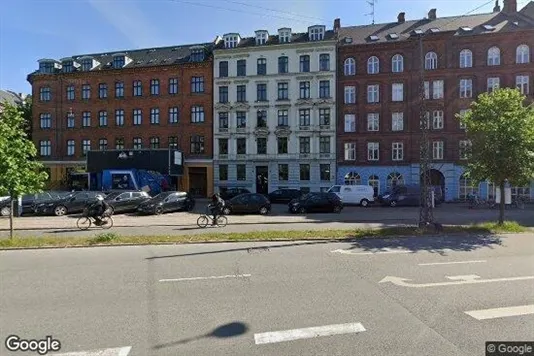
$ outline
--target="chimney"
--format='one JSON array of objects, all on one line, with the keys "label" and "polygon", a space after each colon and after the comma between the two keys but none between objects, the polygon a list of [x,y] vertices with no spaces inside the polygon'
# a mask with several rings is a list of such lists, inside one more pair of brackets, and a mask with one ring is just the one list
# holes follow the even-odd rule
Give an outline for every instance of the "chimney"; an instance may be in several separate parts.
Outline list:
[{"label": "chimney", "polygon": [[437,16],[436,18],[436,11],[438,10],[434,9],[431,9],[428,13],[428,19],[431,20],[436,20]]},{"label": "chimney", "polygon": [[503,12],[509,14],[516,13],[517,11],[517,0],[503,0]]},{"label": "chimney", "polygon": [[405,21],[405,12],[400,12],[398,15],[398,23],[404,23]]},{"label": "chimney", "polygon": [[495,3],[495,5],[493,9],[493,12],[500,12],[501,10],[499,3],[499,0],[496,0]]},{"label": "chimney", "polygon": [[334,27],[333,25],[334,32],[336,32],[337,33],[340,28],[340,18],[336,18],[334,21]]}]

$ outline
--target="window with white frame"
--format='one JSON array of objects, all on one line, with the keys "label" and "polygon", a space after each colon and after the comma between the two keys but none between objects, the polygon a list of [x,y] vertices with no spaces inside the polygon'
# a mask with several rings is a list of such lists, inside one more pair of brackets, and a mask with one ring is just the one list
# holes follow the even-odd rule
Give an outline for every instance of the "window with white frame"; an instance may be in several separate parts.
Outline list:
[{"label": "window with white frame", "polygon": [[82,99],[89,100],[91,96],[91,86],[88,84],[83,84],[82,87]]},{"label": "window with white frame", "polygon": [[331,117],[330,108],[319,108],[319,125],[322,126],[330,126],[331,122]]},{"label": "window with white frame", "polygon": [[397,73],[403,72],[404,70],[404,59],[402,55],[398,54],[397,54],[392,57],[392,72]]},{"label": "window with white frame", "polygon": [[262,45],[266,44],[268,38],[267,33],[262,31],[263,32],[257,32],[256,35],[256,44],[258,45]]},{"label": "window with white frame", "polygon": [[108,96],[108,91],[107,84],[105,83],[99,83],[99,98],[102,99],[107,98]]},{"label": "window with white frame", "polygon": [[367,116],[367,130],[370,131],[379,131],[379,113],[368,113]]},{"label": "window with white frame", "polygon": [[471,144],[469,140],[460,140],[459,143],[459,159],[464,160],[468,159],[468,156],[470,145]]},{"label": "window with white frame", "polygon": [[347,104],[355,104],[356,102],[356,87],[354,86],[345,86],[344,89],[344,103]]},{"label": "window with white frame", "polygon": [[51,141],[49,140],[42,140],[40,141],[39,142],[40,152],[40,156],[51,156]]},{"label": "window with white frame", "polygon": [[204,112],[204,107],[202,106],[193,106],[191,109],[191,122],[194,123],[202,123],[205,121]]},{"label": "window with white frame", "polygon": [[487,79],[487,91],[491,93],[492,92],[498,89],[500,85],[500,78],[498,77],[490,77],[488,78]]},{"label": "window with white frame", "polygon": [[133,92],[133,96],[142,96],[142,82],[139,80],[135,80],[133,83],[133,88],[132,86]]},{"label": "window with white frame", "polygon": [[425,99],[430,99],[430,83],[429,81],[425,81],[424,84],[424,91]]},{"label": "window with white frame", "polygon": [[520,90],[523,95],[527,95],[530,93],[529,88],[529,76],[527,75],[520,75],[516,76],[516,88]]},{"label": "window with white frame", "polygon": [[344,143],[344,159],[347,161],[352,161],[356,160],[356,143]]},{"label": "window with white frame", "polygon": [[75,99],[75,89],[74,85],[68,85],[66,89],[66,99],[70,101]]},{"label": "window with white frame", "polygon": [[460,53],[459,64],[461,69],[462,68],[471,68],[473,65],[473,55],[471,50],[467,49],[463,49]]},{"label": "window with white frame", "polygon": [[123,109],[116,109],[115,112],[115,122],[116,126],[124,126],[125,120],[125,114]]},{"label": "window with white frame", "polygon": [[378,161],[379,159],[379,143],[377,142],[368,142],[367,145],[368,160],[371,161]]},{"label": "window with white frame", "polygon": [[89,111],[85,111],[83,112],[82,113],[82,127],[90,127],[91,125],[91,114]]},{"label": "window with white frame", "polygon": [[344,176],[344,184],[347,185],[361,185],[361,177],[357,172],[351,171]]},{"label": "window with white frame", "polygon": [[311,96],[311,86],[310,81],[301,81],[299,84],[299,98],[302,99],[309,99]]},{"label": "window with white frame", "polygon": [[224,39],[225,44],[225,48],[233,48],[237,46],[238,42],[238,36],[236,35],[232,35],[230,36],[226,36]]},{"label": "window with white frame", "polygon": [[202,76],[195,76],[191,77],[191,92],[194,93],[203,93],[204,91],[204,77]]},{"label": "window with white frame", "polygon": [[379,58],[375,56],[373,56],[369,58],[367,62],[367,70],[368,74],[378,74],[380,69],[379,68]]},{"label": "window with white frame", "polygon": [[444,81],[442,80],[436,80],[432,82],[432,98],[435,99],[443,99],[444,97]]},{"label": "window with white frame", "polygon": [[160,84],[159,79],[152,79],[150,82],[150,94],[153,95],[159,95],[160,91]]},{"label": "window with white frame", "polygon": [[151,108],[150,111],[150,123],[152,124],[156,124],[156,125],[160,123],[160,113],[159,108]]},{"label": "window with white frame", "polygon": [[41,87],[39,91],[40,97],[39,95],[40,101],[50,101],[51,99],[51,88],[47,86],[43,87]]},{"label": "window with white frame", "polygon": [[75,126],[75,117],[74,113],[70,112],[67,115],[67,128],[74,128]]},{"label": "window with white frame", "polygon": [[528,45],[522,44],[523,45],[519,45],[516,49],[516,63],[519,64],[523,64],[530,63],[530,49]]},{"label": "window with white frame", "polygon": [[433,141],[432,144],[433,151],[431,152],[433,153],[432,155],[433,159],[438,160],[442,160],[444,157],[444,142],[442,141]]},{"label": "window with white frame", "polygon": [[322,27],[314,27],[309,30],[309,37],[311,41],[316,41],[323,40],[324,36],[324,28]]},{"label": "window with white frame", "polygon": [[284,30],[279,32],[279,42],[282,43],[286,43],[290,42],[291,36],[291,32],[287,30]]},{"label": "window with white frame", "polygon": [[168,85],[168,92],[171,96],[172,95],[178,94],[178,78],[169,78]]},{"label": "window with white frame", "polygon": [[288,110],[278,110],[278,126],[282,126],[286,127],[289,126],[288,120],[289,120]]},{"label": "window with white frame", "polygon": [[497,47],[492,47],[488,50],[487,55],[487,65],[490,66],[500,65],[501,56],[500,49]]},{"label": "window with white frame", "polygon": [[247,126],[247,112],[243,111],[237,111],[236,114],[236,127],[239,128],[246,128]]},{"label": "window with white frame", "polygon": [[437,69],[438,65],[438,57],[436,53],[434,52],[427,52],[425,56],[425,69],[428,70],[432,70]]},{"label": "window with white frame", "polygon": [[156,149],[160,148],[160,138],[158,137],[150,137],[149,142],[149,147],[152,149]]},{"label": "window with white frame", "polygon": [[473,94],[473,84],[472,79],[460,79],[459,92],[460,98],[472,98]]},{"label": "window with white frame", "polygon": [[311,125],[311,110],[309,109],[299,109],[299,126],[302,127],[307,127]]},{"label": "window with white frame", "polygon": [[403,175],[398,172],[393,172],[389,174],[388,175],[386,179],[386,186],[388,190],[389,190],[396,186],[405,184]]},{"label": "window with white frame", "polygon": [[142,149],[143,145],[142,142],[142,138],[138,137],[134,137],[133,140],[133,149]]},{"label": "window with white frame", "polygon": [[140,109],[134,109],[133,112],[133,125],[141,125],[142,123],[142,110]]},{"label": "window with white frame", "polygon": [[345,76],[354,75],[356,74],[356,62],[354,58],[350,57],[348,58],[346,58],[344,62],[344,74]]},{"label": "window with white frame", "polygon": [[108,125],[107,112],[108,111],[103,110],[101,111],[99,111],[99,126],[101,127],[105,127]]},{"label": "window with white frame", "polygon": [[368,85],[367,88],[367,102],[370,103],[379,103],[379,85],[377,84],[373,85]]},{"label": "window with white frame", "polygon": [[116,82],[115,83],[115,97],[118,98],[123,98],[124,96],[124,82],[120,81]]},{"label": "window with white frame", "polygon": [[[194,135],[190,137],[190,153],[195,154],[204,154],[205,152],[205,140],[204,136],[196,135]],[[238,174],[238,178],[239,180],[239,176]]]},{"label": "window with white frame", "polygon": [[397,102],[403,101],[404,96],[404,92],[403,91],[404,87],[403,83],[393,83],[392,86],[392,101]]},{"label": "window with white frame", "polygon": [[319,70],[322,71],[329,71],[330,69],[330,55],[328,54],[320,54],[319,59]]},{"label": "window with white frame", "polygon": [[67,155],[70,156],[74,156],[75,154],[75,147],[76,145],[74,140],[67,140]]},{"label": "window with white frame", "polygon": [[403,112],[393,112],[392,115],[392,131],[403,131]]},{"label": "window with white frame", "polygon": [[82,153],[84,156],[88,153],[87,152],[91,150],[91,140],[87,139],[83,139],[85,140],[82,140]]},{"label": "window with white frame", "polygon": [[404,158],[404,147],[402,142],[393,142],[392,145],[392,160],[395,161],[402,161]]},{"label": "window with white frame", "polygon": [[467,173],[463,173],[459,180],[459,197],[462,201],[463,200],[467,199],[469,195],[474,193],[478,190],[479,186],[475,186],[474,183]]},{"label": "window with white frame", "polygon": [[124,142],[124,138],[120,137],[119,137],[115,139],[115,149],[124,149],[125,146]]},{"label": "window with white frame", "polygon": [[179,114],[178,107],[170,107],[168,111],[168,119],[169,123],[173,124],[178,123],[179,118]]},{"label": "window with white frame", "polygon": [[441,110],[434,110],[432,114],[432,125],[433,129],[437,130],[439,129],[443,129],[444,125],[444,112]]},{"label": "window with white frame", "polygon": [[107,139],[103,138],[99,139],[99,150],[102,151],[103,151],[107,150],[108,146],[108,143]]},{"label": "window with white frame", "polygon": [[[459,112],[459,116],[462,117],[467,113],[469,109],[461,109]],[[460,118],[459,122],[460,121],[459,125],[460,129],[466,129],[466,127],[465,123],[462,122]]]},{"label": "window with white frame", "polygon": [[356,132],[356,116],[353,114],[345,114],[344,119],[344,132]]}]

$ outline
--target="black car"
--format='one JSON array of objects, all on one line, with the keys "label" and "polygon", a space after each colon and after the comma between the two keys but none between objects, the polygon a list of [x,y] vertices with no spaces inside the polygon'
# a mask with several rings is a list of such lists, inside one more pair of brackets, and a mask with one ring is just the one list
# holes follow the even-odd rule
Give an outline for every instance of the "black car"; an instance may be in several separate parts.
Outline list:
[{"label": "black car", "polygon": [[189,193],[183,192],[170,191],[168,192],[163,192],[148,200],[140,204],[137,208],[137,212],[141,214],[156,214],[158,215],[163,213],[179,211],[183,210],[190,211],[195,207],[195,200]]},{"label": "black car", "polygon": [[[52,200],[58,199],[69,194],[68,192],[61,192],[49,191],[40,193],[23,195],[21,200],[22,204],[22,215],[26,215],[35,213],[35,207],[40,203]],[[1,201],[0,202],[0,216],[8,216],[10,213],[10,199],[6,199]],[[15,206],[16,208],[17,201],[15,201]]]},{"label": "black car", "polygon": [[105,194],[99,191],[81,191],[77,192],[73,192],[65,196],[36,204],[35,211],[36,214],[61,216],[70,214],[83,212],[84,208],[96,201],[97,196],[105,197]]},{"label": "black car", "polygon": [[287,203],[294,199],[298,198],[303,194],[301,190],[295,189],[278,189],[268,194],[268,199],[269,199],[271,203]]},{"label": "black car", "polygon": [[262,215],[268,214],[271,210],[271,204],[265,195],[257,193],[249,193],[245,194],[242,194],[231,199],[225,202],[225,206],[223,210],[224,215],[228,215],[234,213],[258,213]]},{"label": "black car", "polygon": [[[394,207],[399,206],[420,206],[421,202],[421,186],[417,185],[397,185],[388,191],[378,196],[377,200],[381,205]],[[435,205],[439,205],[443,201],[442,190],[440,186],[434,186],[430,188],[434,191],[435,197]]]},{"label": "black car", "polygon": [[239,187],[235,187],[237,188],[233,188],[221,189],[220,195],[223,200],[229,200],[239,195],[251,193],[248,189]]},{"label": "black car", "polygon": [[129,212],[135,212],[140,204],[151,199],[150,195],[146,192],[142,191],[115,191],[109,193],[104,199],[111,207],[113,214]]},{"label": "black car", "polygon": [[309,212],[334,212],[339,213],[343,208],[343,204],[341,199],[334,193],[309,193],[301,196],[300,198],[292,200],[288,205],[289,211],[292,213],[301,213],[301,214]]}]

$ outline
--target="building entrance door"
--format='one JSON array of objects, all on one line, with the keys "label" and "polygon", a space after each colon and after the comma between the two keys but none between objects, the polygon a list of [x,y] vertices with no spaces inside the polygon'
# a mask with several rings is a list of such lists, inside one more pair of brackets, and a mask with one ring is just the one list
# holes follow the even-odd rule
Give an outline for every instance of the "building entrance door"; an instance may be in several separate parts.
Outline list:
[{"label": "building entrance door", "polygon": [[196,197],[201,197],[205,198],[207,195],[207,167],[189,167],[188,169],[189,189],[189,193]]},{"label": "building entrance door", "polygon": [[266,166],[257,166],[256,169],[256,192],[262,194],[268,194],[268,167]]}]

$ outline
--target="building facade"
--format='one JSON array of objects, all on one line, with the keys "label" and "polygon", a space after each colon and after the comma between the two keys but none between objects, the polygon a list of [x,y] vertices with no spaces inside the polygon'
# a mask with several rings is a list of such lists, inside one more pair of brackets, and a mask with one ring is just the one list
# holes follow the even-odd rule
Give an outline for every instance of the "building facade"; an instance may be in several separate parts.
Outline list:
[{"label": "building facade", "polygon": [[280,28],[275,36],[264,30],[256,31],[254,37],[243,38],[237,33],[226,34],[219,41],[214,51],[214,165],[215,189],[220,191],[230,187],[244,187],[254,192],[267,193],[280,188],[296,188],[305,191],[320,191],[328,188],[335,182],[335,169],[336,139],[335,132],[336,104],[336,29],[328,30],[323,26],[310,26],[307,33],[292,33],[290,28]]},{"label": "building facade", "polygon": [[[489,198],[495,195],[493,184],[485,182],[478,185],[465,175],[467,141],[465,131],[456,115],[465,112],[480,93],[499,87],[517,87],[532,101],[534,97],[534,65],[533,61],[534,37],[534,18],[517,10],[516,1],[505,0],[503,9],[496,5],[493,13],[443,18],[438,17],[435,9],[429,11],[427,19],[406,21],[404,12],[399,14],[396,22],[366,26],[342,27],[339,31],[338,56],[338,92],[337,183],[342,184],[368,184],[374,186],[377,193],[384,192],[396,183],[420,184],[420,151],[421,133],[420,122],[421,84],[423,78],[425,91],[424,110],[429,126],[430,153],[432,161],[430,174],[433,185],[441,186],[447,201],[465,199],[468,193],[477,191],[482,197]],[[534,184],[524,187],[512,187],[512,194],[534,199]],[[423,54],[418,43],[422,36]]]},{"label": "building facade", "polygon": [[44,59],[39,60],[39,70],[29,75],[28,80],[32,84],[33,102],[33,139],[41,159],[50,172],[50,188],[65,187],[71,171],[85,171],[86,152],[90,150],[111,150],[172,148],[182,150],[185,174],[175,179],[176,189],[192,192],[195,196],[208,196],[213,193],[212,134],[213,125],[212,114],[212,56],[213,42],[194,45],[136,50],[113,53],[103,53],[68,57],[60,60]]}]

